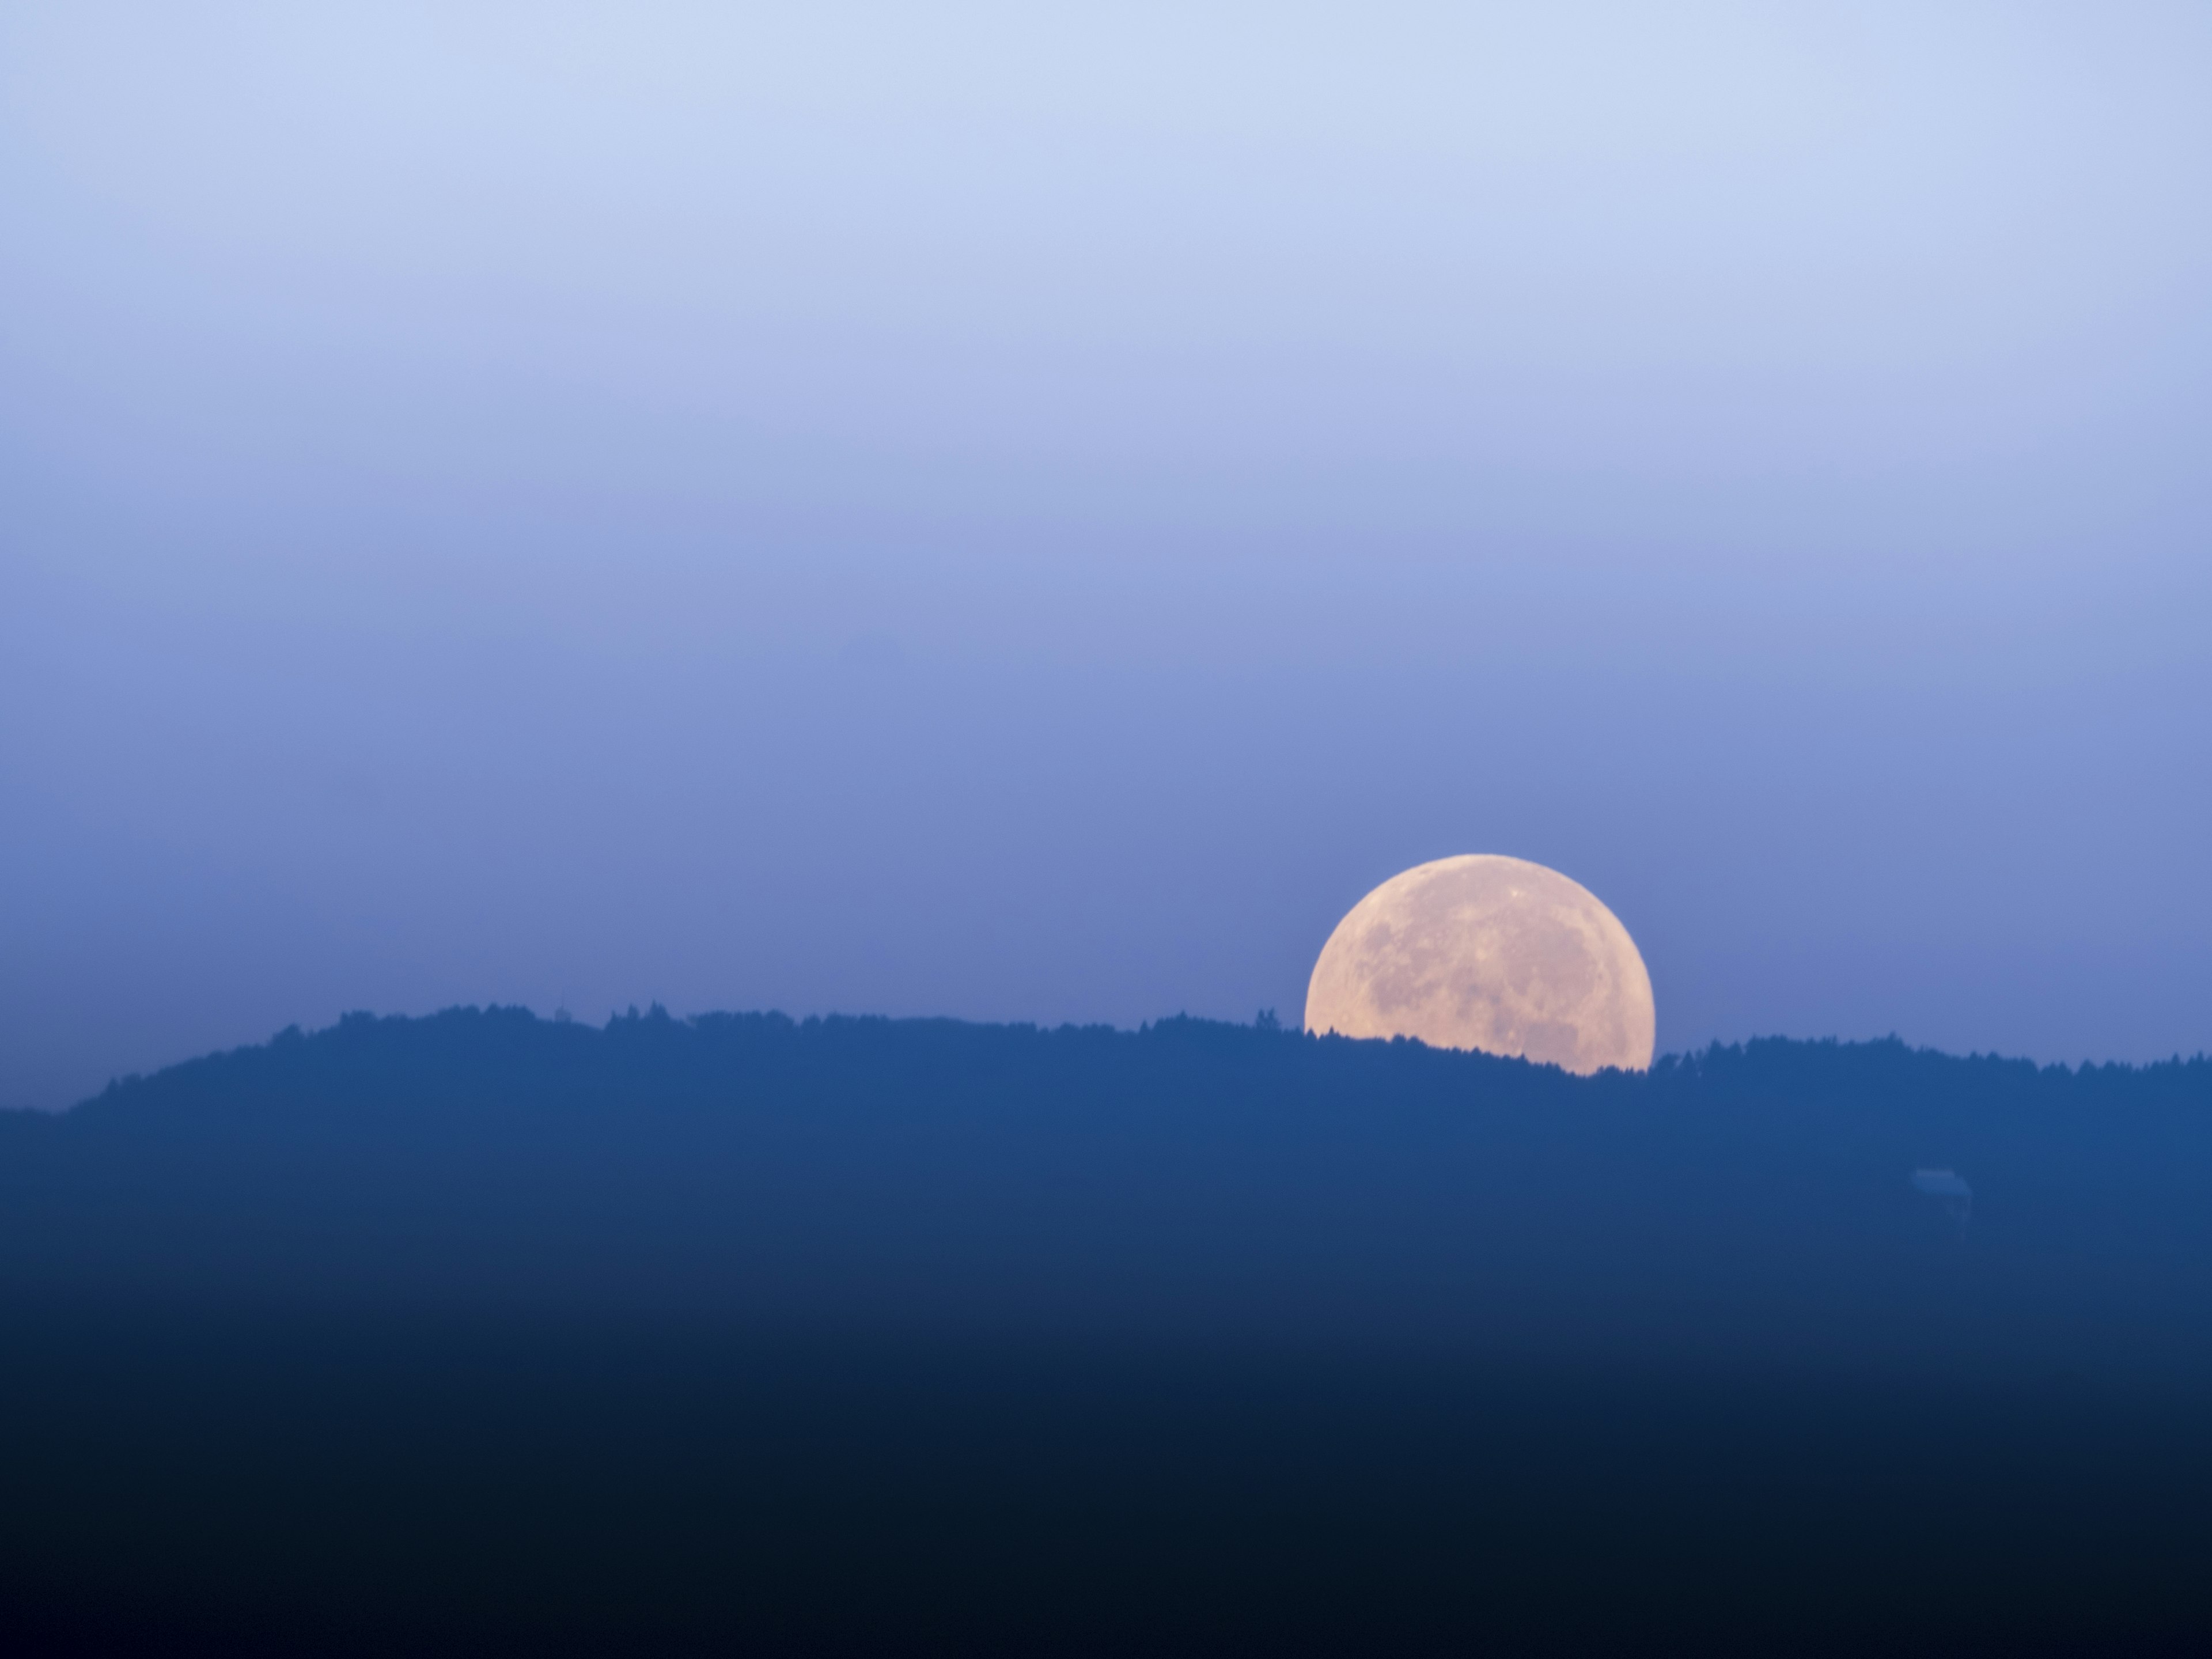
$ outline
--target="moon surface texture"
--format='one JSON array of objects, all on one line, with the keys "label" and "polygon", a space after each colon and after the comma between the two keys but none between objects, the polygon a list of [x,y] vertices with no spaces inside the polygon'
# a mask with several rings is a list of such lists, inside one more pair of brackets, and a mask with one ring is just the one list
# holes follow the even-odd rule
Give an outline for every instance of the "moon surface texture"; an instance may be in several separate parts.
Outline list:
[{"label": "moon surface texture", "polygon": [[1540,865],[1500,855],[1463,855],[1426,863],[1399,874],[1369,893],[1340,921],[1321,952],[1310,981],[1304,1021],[1309,1030],[1364,1038],[1408,1036],[1428,1044],[1522,1057],[1585,1075],[1607,1067],[1648,1069],[1655,1048],[1656,1010],[1649,974],[1632,939],[1611,910],[1579,884]]}]

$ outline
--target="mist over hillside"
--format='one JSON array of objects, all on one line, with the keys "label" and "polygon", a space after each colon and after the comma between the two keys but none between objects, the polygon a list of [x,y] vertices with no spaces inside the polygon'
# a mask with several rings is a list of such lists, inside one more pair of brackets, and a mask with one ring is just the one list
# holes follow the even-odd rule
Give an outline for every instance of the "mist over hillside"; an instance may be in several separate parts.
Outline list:
[{"label": "mist over hillside", "polygon": [[295,1652],[416,1642],[593,1650],[636,1641],[863,1652],[924,1646],[1233,1651],[1657,1649],[1689,1632],[1708,1650],[1882,1641],[1895,1650],[2072,1650],[2102,1632],[2138,1650],[2212,1629],[2195,1574],[2212,1448],[2197,1407],[2212,1370],[2212,1063],[2062,1068],[1871,1044],[1761,1041],[1588,1079],[1482,1055],[1173,1018],[1136,1030],[634,1012],[599,1027],[501,1008],[343,1023],[122,1081],[68,1114],[0,1117],[0,1305],[18,1340],[0,1388],[11,1620],[95,1648],[175,1638]]}]

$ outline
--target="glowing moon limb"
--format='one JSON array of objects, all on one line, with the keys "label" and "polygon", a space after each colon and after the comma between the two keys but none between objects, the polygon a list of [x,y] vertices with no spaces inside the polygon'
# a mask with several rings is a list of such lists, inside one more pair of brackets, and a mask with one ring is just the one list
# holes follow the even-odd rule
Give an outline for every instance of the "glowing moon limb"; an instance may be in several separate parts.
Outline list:
[{"label": "glowing moon limb", "polygon": [[1511,857],[1482,854],[1443,859],[1408,869],[1371,891],[1341,920],[1321,952],[1310,982],[1305,1019],[1308,1030],[1358,1037],[1412,1036],[1431,1045],[1519,1056],[1586,1074],[1607,1067],[1648,1069],[1656,1042],[1656,1010],[1650,977],[1632,939],[1610,910],[1579,884],[1547,867]]}]

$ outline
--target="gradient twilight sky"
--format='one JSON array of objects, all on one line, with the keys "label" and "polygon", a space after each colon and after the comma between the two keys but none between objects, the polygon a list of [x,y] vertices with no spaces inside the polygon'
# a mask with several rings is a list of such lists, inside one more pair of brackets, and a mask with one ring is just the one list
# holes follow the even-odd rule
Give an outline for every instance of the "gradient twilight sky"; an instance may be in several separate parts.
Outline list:
[{"label": "gradient twilight sky", "polygon": [[0,1102],[58,1106],[130,1071],[337,1015],[498,1000],[596,1018],[629,1003],[1130,1023],[1170,1012],[1297,1017],[1313,957],[1341,912],[1400,868],[1462,850],[1536,859],[1589,885],[1637,936],[1656,982],[1662,1049],[1757,1034],[1878,1036],[2052,1059],[2148,1058],[2212,1045],[2212,10],[2200,5],[1390,6],[152,6],[69,0],[0,12]]}]

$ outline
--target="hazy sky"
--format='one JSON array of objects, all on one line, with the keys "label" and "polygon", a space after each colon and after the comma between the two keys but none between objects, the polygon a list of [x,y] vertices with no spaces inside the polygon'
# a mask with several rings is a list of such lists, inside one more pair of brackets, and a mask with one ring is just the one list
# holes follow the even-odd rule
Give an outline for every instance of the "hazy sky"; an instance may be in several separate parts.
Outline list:
[{"label": "hazy sky", "polygon": [[2153,1057],[2212,1045],[2212,11],[2201,5],[1359,6],[108,6],[77,0],[0,10],[0,1103],[59,1105],[109,1077],[340,1013],[481,1001],[928,1012],[1056,1022],[1299,1012],[1310,963],[1340,914],[1394,871],[1458,851],[1508,852],[1565,870],[1617,910],[1651,967],[1663,1049],[1757,1034],[1880,1036],[2058,1059]]}]

